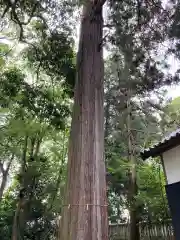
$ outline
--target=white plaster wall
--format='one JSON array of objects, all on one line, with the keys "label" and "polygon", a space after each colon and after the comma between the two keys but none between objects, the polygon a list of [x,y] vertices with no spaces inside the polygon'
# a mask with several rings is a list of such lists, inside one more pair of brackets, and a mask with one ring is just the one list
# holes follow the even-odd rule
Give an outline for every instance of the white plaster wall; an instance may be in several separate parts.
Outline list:
[{"label": "white plaster wall", "polygon": [[171,183],[179,182],[180,180],[180,145],[170,150],[165,152],[163,155],[164,165],[166,173],[167,179],[168,184],[173,184]]}]

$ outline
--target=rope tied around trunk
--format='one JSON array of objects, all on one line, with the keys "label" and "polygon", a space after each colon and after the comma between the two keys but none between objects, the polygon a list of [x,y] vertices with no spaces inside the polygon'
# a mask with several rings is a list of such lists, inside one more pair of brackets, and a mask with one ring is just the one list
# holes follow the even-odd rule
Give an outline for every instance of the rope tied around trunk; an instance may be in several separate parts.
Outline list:
[{"label": "rope tied around trunk", "polygon": [[63,207],[68,207],[69,210],[70,207],[79,206],[86,206],[87,210],[89,209],[89,206],[98,207],[108,207],[107,203],[106,205],[96,204],[65,204],[67,205],[63,205]]}]

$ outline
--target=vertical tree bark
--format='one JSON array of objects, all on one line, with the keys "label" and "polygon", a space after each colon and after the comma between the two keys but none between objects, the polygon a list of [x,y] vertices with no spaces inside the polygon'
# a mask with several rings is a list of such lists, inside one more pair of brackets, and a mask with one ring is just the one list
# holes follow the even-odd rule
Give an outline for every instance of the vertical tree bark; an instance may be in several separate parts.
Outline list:
[{"label": "vertical tree bark", "polygon": [[15,213],[13,221],[12,231],[12,235],[11,239],[14,240],[18,240],[18,237],[20,233],[21,228],[20,219],[20,213],[22,212],[23,214],[23,211],[21,211],[23,209],[24,205],[24,188],[23,190],[24,184],[24,179],[26,164],[26,158],[28,146],[28,136],[25,136],[24,142],[24,146],[22,154],[21,172],[21,179],[22,177],[20,184],[21,182],[20,186],[21,188],[19,194],[19,198],[17,203],[17,207]]},{"label": "vertical tree bark", "polygon": [[2,175],[2,180],[0,186],[0,202],[1,202],[3,195],[7,182],[9,171],[14,158],[14,154],[12,154],[11,159],[10,157],[8,164],[7,162],[7,166],[5,169],[2,163],[0,163],[0,168]]},{"label": "vertical tree bark", "polygon": [[[38,155],[42,141],[43,137],[42,138],[40,131],[35,138],[31,139],[27,136],[25,137],[24,144],[24,148],[22,153],[21,178],[20,184],[19,199],[18,199],[16,211],[14,216],[12,232],[12,240],[18,240],[19,236],[24,237],[24,232],[26,227],[28,215],[32,206],[32,202],[34,194],[34,190],[35,186],[36,176],[33,176],[30,180],[28,187],[29,189],[27,193],[26,172],[27,170],[28,172],[28,162],[33,162],[31,161],[37,160]],[[29,148],[28,147],[28,139],[31,144]]]},{"label": "vertical tree bark", "polygon": [[110,103],[108,101],[108,96],[107,99],[107,104],[105,108],[105,135],[104,133],[105,137],[104,135],[105,139],[105,143],[109,135],[109,131],[110,121]]},{"label": "vertical tree bark", "polygon": [[18,202],[14,217],[13,221],[12,232],[12,240],[18,240],[18,236],[19,232],[18,227],[18,217],[20,210],[21,207],[19,202]]},{"label": "vertical tree bark", "polygon": [[7,171],[3,171],[2,174],[2,178],[0,188],[0,203],[1,201],[3,196],[4,190],[6,186],[7,181],[8,173]]},{"label": "vertical tree bark", "polygon": [[108,240],[108,235],[107,207],[106,192],[105,170],[104,155],[104,138],[103,89],[104,66],[102,52],[102,28],[103,24],[102,11],[102,7],[105,1],[101,0],[91,1],[84,1],[84,2],[79,49],[77,60],[77,78],[75,90],[75,101],[72,122],[71,133],[69,145],[67,186],[66,195],[61,222],[60,237],[61,240]]},{"label": "vertical tree bark", "polygon": [[135,197],[136,197],[138,189],[137,188],[136,164],[136,159],[134,153],[131,128],[131,117],[132,113],[130,101],[130,92],[129,90],[127,103],[128,117],[127,121],[128,135],[128,150],[129,158],[131,165],[130,173],[129,186],[129,193],[130,213],[130,240],[140,240],[139,225],[138,215],[136,201]]}]

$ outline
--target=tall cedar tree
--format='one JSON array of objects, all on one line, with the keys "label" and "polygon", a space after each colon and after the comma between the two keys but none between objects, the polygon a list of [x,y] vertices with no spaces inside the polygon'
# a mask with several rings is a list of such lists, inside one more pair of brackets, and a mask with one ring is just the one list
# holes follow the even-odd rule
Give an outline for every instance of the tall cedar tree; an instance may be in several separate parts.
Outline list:
[{"label": "tall cedar tree", "polygon": [[75,91],[75,101],[72,120],[72,127],[70,139],[69,154],[67,188],[63,214],[61,224],[60,239],[73,240],[85,239],[90,240],[101,239],[105,240],[108,239],[107,203],[106,196],[105,164],[104,163],[104,128],[103,121],[104,117],[103,110],[103,83],[104,71],[102,49],[101,45],[102,41],[102,33],[103,25],[102,8],[105,1],[87,1],[83,6],[83,11],[81,23],[81,33],[79,45],[79,50],[77,58],[77,75]]}]

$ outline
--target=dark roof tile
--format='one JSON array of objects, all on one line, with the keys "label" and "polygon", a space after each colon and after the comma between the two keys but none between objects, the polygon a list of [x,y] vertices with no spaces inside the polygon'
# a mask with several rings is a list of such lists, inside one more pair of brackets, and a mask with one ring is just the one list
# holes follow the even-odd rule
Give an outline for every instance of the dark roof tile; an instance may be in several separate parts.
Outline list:
[{"label": "dark roof tile", "polygon": [[155,157],[162,154],[164,152],[178,145],[180,145],[180,128],[178,128],[178,129],[174,131],[166,136],[158,143],[154,144],[155,145],[151,147],[142,151],[141,152],[141,156],[144,160],[150,157]]}]

